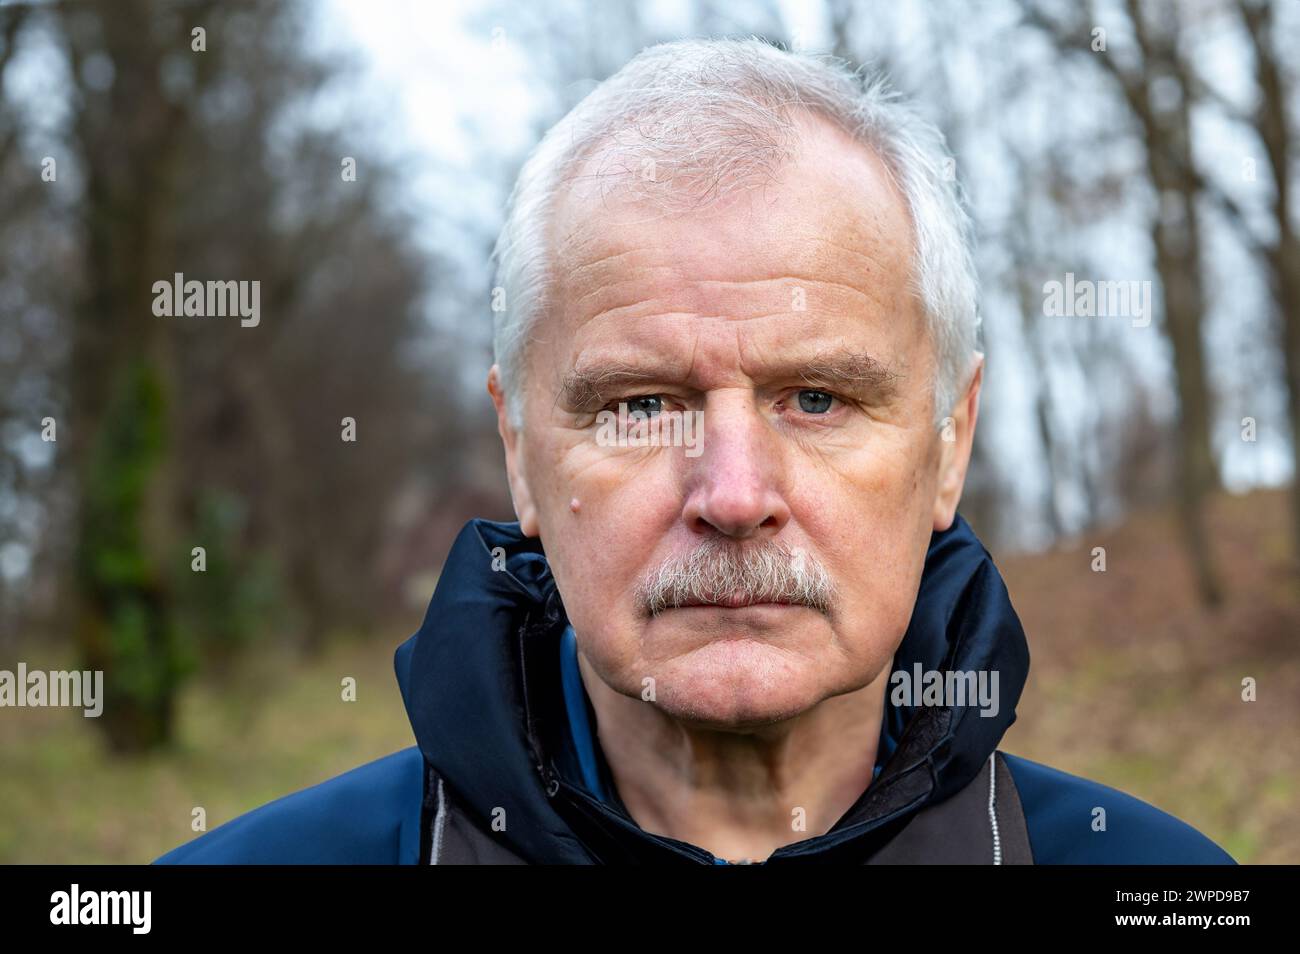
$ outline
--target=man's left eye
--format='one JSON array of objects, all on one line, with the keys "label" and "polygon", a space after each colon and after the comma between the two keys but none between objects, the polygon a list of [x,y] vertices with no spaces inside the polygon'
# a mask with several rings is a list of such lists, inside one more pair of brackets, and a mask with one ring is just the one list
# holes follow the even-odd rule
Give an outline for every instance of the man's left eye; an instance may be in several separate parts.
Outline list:
[{"label": "man's left eye", "polygon": [[829,393],[824,391],[808,389],[804,389],[798,392],[798,401],[801,411],[812,414],[823,414],[830,410],[834,397]]}]

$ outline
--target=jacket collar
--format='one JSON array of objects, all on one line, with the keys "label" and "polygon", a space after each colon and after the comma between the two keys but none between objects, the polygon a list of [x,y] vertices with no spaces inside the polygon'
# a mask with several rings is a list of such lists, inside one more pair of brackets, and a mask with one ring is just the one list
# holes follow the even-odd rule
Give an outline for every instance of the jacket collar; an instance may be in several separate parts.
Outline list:
[{"label": "jacket collar", "polygon": [[[568,730],[561,684],[559,642],[568,620],[539,540],[523,536],[517,523],[477,519],[465,525],[452,546],[420,629],[399,647],[394,658],[397,677],[420,751],[478,823],[488,829],[497,809],[505,810],[504,841],[528,861],[558,863],[679,861],[712,862],[713,856],[697,846],[643,831],[625,812],[597,800],[559,772],[556,761]],[[984,718],[975,707],[886,706],[881,738],[885,764],[878,777],[829,832],[780,848],[768,861],[859,860],[882,846],[918,809],[951,796],[974,778],[1011,724],[1028,671],[1028,644],[993,561],[960,515],[950,529],[932,536],[911,621],[894,659],[893,671],[935,670],[996,671],[999,675],[999,712]]]}]

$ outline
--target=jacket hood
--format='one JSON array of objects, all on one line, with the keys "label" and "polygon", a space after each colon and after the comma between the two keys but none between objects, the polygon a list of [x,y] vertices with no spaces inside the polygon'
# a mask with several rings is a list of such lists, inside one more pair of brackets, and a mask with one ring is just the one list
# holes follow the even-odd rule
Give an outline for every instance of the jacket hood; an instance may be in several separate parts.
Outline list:
[{"label": "jacket hood", "polygon": [[[505,810],[506,828],[499,834],[517,854],[534,863],[689,861],[711,863],[714,856],[697,846],[643,831],[630,817],[562,778],[554,760],[568,726],[560,686],[559,641],[568,620],[539,539],[523,536],[518,523],[475,519],[465,525],[451,548],[420,629],[396,649],[396,675],[419,748],[465,810],[487,830],[498,809]],[[1026,638],[993,560],[960,514],[948,530],[932,535],[910,625],[893,659],[893,672],[954,670],[998,673],[998,711],[987,717],[976,706],[894,705],[887,694],[881,738],[884,769],[829,832],[778,849],[767,861],[860,860],[888,841],[922,806],[948,798],[974,779],[1011,724],[1028,672],[1029,656]]]}]

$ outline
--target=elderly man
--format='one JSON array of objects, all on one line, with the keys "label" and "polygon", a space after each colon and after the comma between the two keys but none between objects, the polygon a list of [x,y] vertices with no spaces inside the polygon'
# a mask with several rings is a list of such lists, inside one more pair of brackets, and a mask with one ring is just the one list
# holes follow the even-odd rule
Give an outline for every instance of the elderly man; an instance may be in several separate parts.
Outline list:
[{"label": "elderly man", "polygon": [[253,811],[162,857],[163,862],[625,863],[1233,863],[1228,855],[1185,823],[1116,790],[998,751],[1029,669],[1026,640],[992,560],[957,512],[972,446],[982,374],[969,228],[939,133],[875,83],[827,59],[791,54],[756,40],[675,42],[646,49],[551,129],[521,172],[497,248],[495,364],[489,374],[517,522],[470,521],[453,547],[420,631],[398,649],[395,667],[418,745]]}]

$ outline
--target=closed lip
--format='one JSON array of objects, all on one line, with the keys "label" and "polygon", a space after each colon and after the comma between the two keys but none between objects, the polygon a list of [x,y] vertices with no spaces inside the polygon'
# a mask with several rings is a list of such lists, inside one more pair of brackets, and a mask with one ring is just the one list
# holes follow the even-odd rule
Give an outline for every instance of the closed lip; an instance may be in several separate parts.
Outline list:
[{"label": "closed lip", "polygon": [[783,599],[757,598],[737,594],[711,600],[707,602],[693,601],[682,603],[680,607],[707,607],[738,608],[763,605],[772,606],[787,606],[795,605]]}]

